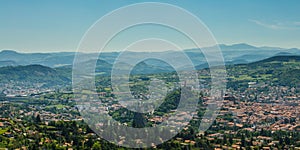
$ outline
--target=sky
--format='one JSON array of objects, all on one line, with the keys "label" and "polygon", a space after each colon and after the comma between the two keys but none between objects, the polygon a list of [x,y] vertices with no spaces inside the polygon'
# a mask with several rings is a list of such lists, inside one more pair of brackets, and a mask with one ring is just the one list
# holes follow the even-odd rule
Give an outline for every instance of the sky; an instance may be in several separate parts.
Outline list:
[{"label": "sky", "polygon": [[148,1],[118,0],[106,1],[90,0],[86,1],[78,0],[54,0],[48,1],[32,0],[22,1],[0,0],[0,50],[9,49],[15,50],[21,52],[47,52],[70,51],[76,51],[79,43],[85,33],[95,22],[106,14],[114,10],[127,5],[143,2],[162,2],[172,4],[187,10],[198,17],[207,26],[219,44],[228,44],[245,43],[256,46],[267,46],[287,48],[300,48],[300,0],[291,0],[287,1],[283,0],[242,0],[244,1],[236,0],[219,1],[215,0],[163,1]]}]

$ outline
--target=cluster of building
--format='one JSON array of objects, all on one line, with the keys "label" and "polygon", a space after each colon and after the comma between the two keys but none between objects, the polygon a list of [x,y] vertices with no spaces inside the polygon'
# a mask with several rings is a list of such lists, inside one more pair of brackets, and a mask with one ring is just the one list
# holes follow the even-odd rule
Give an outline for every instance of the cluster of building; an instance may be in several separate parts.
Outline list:
[{"label": "cluster of building", "polygon": [[2,96],[11,97],[26,97],[31,96],[38,95],[42,93],[47,93],[51,92],[55,90],[54,88],[43,87],[43,84],[41,83],[32,84],[20,82],[16,82],[12,83],[0,83],[0,93]]}]

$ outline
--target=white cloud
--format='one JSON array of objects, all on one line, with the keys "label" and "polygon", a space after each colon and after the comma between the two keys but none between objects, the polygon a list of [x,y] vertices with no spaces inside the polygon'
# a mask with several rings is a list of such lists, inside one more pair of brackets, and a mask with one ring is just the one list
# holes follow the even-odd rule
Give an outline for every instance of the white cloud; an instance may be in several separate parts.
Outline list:
[{"label": "white cloud", "polygon": [[258,25],[271,29],[275,29],[275,30],[279,29],[283,29],[285,28],[277,24],[268,24],[257,20],[251,19],[248,20],[252,22],[253,22]]},{"label": "white cloud", "polygon": [[296,21],[298,22],[294,22],[294,25],[300,26],[300,21]]},{"label": "white cloud", "polygon": [[279,22],[275,23],[266,23],[258,20],[250,19],[249,20],[249,21],[254,23],[258,25],[269,29],[278,30],[290,30],[299,29],[298,25],[299,26],[300,26],[300,22],[288,23],[283,23]]}]

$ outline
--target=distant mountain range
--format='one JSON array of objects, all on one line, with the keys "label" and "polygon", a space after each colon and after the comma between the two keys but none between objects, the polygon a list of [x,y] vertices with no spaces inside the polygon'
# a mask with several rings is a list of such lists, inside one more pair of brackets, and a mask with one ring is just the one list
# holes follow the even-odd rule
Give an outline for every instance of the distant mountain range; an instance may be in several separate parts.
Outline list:
[{"label": "distant mountain range", "polygon": [[[300,50],[295,48],[291,49],[287,49],[274,47],[257,47],[242,43],[242,44],[227,45],[221,44],[219,46],[221,49],[226,64],[234,64],[249,63],[257,61],[274,56],[281,55],[291,56],[292,55],[300,55]],[[72,65],[74,60],[75,52],[44,53],[21,53],[11,50],[2,50],[0,53],[0,66],[11,66],[26,65],[37,64],[50,67],[52,68],[64,66],[68,66]],[[198,49],[188,49],[183,51],[191,60],[195,66],[199,69],[207,67],[207,63],[204,54]],[[162,52],[152,52],[152,55],[158,55],[164,58],[171,58],[175,60],[175,63],[180,63],[178,59],[181,52],[175,51],[166,51]],[[112,52],[110,53],[102,53],[100,59],[107,63],[112,65],[120,53],[118,52]],[[149,54],[149,52],[127,52],[125,56],[124,56],[127,61],[126,64],[135,66],[135,64],[129,61],[138,56],[144,56]],[[151,66],[160,68],[162,64],[155,61],[147,61],[146,59],[145,63]],[[86,58],[97,55],[99,54],[93,53],[85,54]],[[180,64],[182,69],[186,68],[187,64]],[[208,50],[214,47],[207,47]]]},{"label": "distant mountain range", "polygon": [[[277,83],[281,85],[300,85],[300,56],[275,56],[262,60],[245,64],[228,64],[226,68],[227,68],[228,77],[229,81],[228,85],[233,87],[243,86],[240,84],[244,84],[247,86],[248,82],[264,80],[270,80],[273,84]],[[1,83],[16,82],[42,83],[46,86],[70,85],[71,83],[72,66],[64,66],[55,68],[51,68],[46,66],[38,65],[29,65],[25,66],[14,66],[0,67],[0,77]],[[160,62],[156,60],[148,60],[153,64],[163,64],[159,67],[147,64],[147,62],[141,62],[133,67],[132,74],[144,74],[161,73],[174,71],[174,69],[170,66],[164,62]],[[102,60],[97,61],[96,73],[106,74],[106,75],[110,74],[111,69],[113,65]],[[241,80],[243,77],[245,79]],[[248,76],[247,78],[244,76]]]},{"label": "distant mountain range", "polygon": [[[47,53],[20,53],[10,50],[4,50],[0,52],[0,77],[1,83],[17,81],[35,83],[43,83],[47,86],[60,85],[70,85],[71,81],[72,68],[73,60],[75,56],[75,52]],[[278,65],[278,62],[287,62],[291,61],[300,62],[300,50],[295,48],[291,49],[287,49],[272,47],[257,47],[246,44],[236,44],[234,45],[219,45],[222,51],[226,65],[229,69],[233,67],[244,65],[249,70],[257,71],[254,70],[261,70],[261,72],[276,67],[284,67],[284,65]],[[163,61],[155,59],[147,59],[134,65],[134,58],[138,56],[145,56],[149,54],[149,52],[127,52],[124,56],[124,58],[129,61],[123,62],[118,62],[120,72],[125,69],[132,68],[131,74],[152,74],[170,72],[176,71],[173,67],[167,63]],[[101,54],[101,59],[94,60],[90,59],[84,60],[82,63],[90,67],[93,62],[97,61],[95,70],[96,74],[106,75],[110,75],[114,62],[120,53],[118,52],[112,52],[110,53],[105,53]],[[190,58],[196,69],[201,69],[209,67],[202,52],[198,49],[189,49],[183,51]],[[181,70],[187,70],[187,64],[185,64],[181,61],[179,56],[183,52],[174,51],[167,51],[163,52],[153,52],[152,55],[158,55],[164,58],[172,58],[173,62],[179,64]],[[91,53],[89,54],[83,54],[88,58],[97,54]],[[208,50],[214,48],[208,46]],[[292,70],[295,71],[300,73],[300,70]],[[282,83],[289,83],[287,82],[282,82],[278,80]]]}]

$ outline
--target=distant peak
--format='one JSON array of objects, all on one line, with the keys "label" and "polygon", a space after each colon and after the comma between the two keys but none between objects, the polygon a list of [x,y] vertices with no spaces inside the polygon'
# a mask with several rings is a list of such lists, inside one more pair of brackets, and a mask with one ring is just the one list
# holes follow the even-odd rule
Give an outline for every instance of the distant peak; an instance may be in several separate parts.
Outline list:
[{"label": "distant peak", "polygon": [[226,44],[218,44],[219,47],[223,50],[255,50],[259,48],[245,43],[239,43],[237,44],[228,45]]},{"label": "distant peak", "polygon": [[261,48],[259,49],[270,50],[283,50],[284,48],[277,47],[263,46],[258,48]]},{"label": "distant peak", "polygon": [[224,47],[229,45],[223,44],[216,44],[220,47]]},{"label": "distant peak", "polygon": [[11,53],[16,54],[17,52],[13,50],[2,50],[0,53]]},{"label": "distant peak", "polygon": [[234,44],[229,46],[232,47],[244,49],[247,49],[252,48],[250,49],[256,48],[257,48],[257,47],[244,43],[238,43],[240,44]]}]

